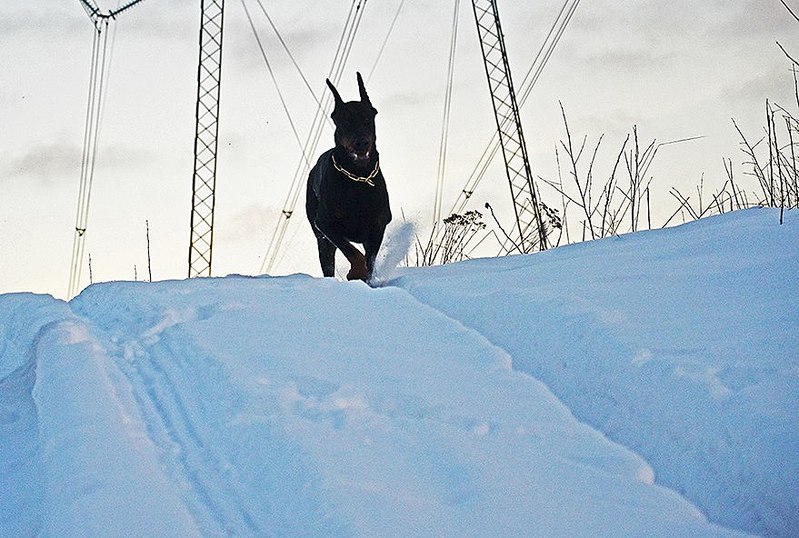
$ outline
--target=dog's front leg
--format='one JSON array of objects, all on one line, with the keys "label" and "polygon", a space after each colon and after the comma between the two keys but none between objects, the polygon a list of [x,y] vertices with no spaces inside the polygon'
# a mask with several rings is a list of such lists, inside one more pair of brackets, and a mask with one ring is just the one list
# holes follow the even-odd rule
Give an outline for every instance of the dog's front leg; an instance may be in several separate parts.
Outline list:
[{"label": "dog's front leg", "polygon": [[328,240],[325,236],[318,232],[316,232],[319,256],[320,263],[324,277],[333,277],[335,272],[335,254],[336,246]]},{"label": "dog's front leg", "polygon": [[314,224],[318,231],[322,234],[337,248],[338,248],[349,262],[351,266],[350,270],[347,275],[347,280],[365,280],[368,275],[366,257],[354,246],[333,226],[317,220]]},{"label": "dog's front leg", "polygon": [[384,236],[385,227],[379,227],[371,233],[364,244],[366,265],[366,279],[367,281],[371,280],[373,275],[376,257],[381,246]]}]

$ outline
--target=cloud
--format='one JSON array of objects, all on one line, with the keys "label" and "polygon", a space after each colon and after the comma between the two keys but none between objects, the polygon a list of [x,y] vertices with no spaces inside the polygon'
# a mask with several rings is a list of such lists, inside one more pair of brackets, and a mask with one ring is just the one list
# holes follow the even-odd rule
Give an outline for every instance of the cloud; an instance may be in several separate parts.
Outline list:
[{"label": "cloud", "polygon": [[[76,181],[80,174],[82,155],[81,147],[73,143],[61,141],[32,146],[25,152],[11,159],[0,168],[0,179],[29,179],[38,181],[46,185],[61,181]],[[106,148],[101,148],[98,153],[96,164],[99,170],[106,170],[116,168],[123,168],[128,169],[145,166],[143,163],[153,162],[154,156],[149,155],[144,151],[127,147],[114,146]]]},{"label": "cloud", "polygon": [[428,87],[428,88],[409,90],[405,89],[389,94],[383,98],[381,105],[387,109],[393,108],[400,109],[407,109],[416,108],[424,106],[429,106],[431,102],[438,104],[439,96],[433,89]]},{"label": "cloud", "polygon": [[624,47],[591,52],[582,61],[609,74],[621,71],[628,73],[642,71],[650,71],[654,68],[660,71],[678,61],[679,55],[672,53],[662,52],[652,49],[637,49],[626,46]]},{"label": "cloud", "polygon": [[657,0],[642,1],[638,0],[628,0],[614,3],[582,4],[571,23],[569,32],[573,32],[583,37],[599,36],[606,43],[630,43],[630,39],[638,39],[637,45],[646,44],[650,46],[656,46],[666,41],[671,41],[676,36],[682,39],[688,34],[703,31],[704,26],[701,8],[695,7],[695,3],[678,0],[668,3]]},{"label": "cloud", "polygon": [[[791,75],[784,66],[776,65],[770,66],[763,66],[757,71],[740,78],[733,84],[729,84],[722,88],[720,92],[722,98],[731,103],[744,102],[756,106],[761,103],[767,98],[774,98],[776,92],[779,96],[787,89],[792,88],[793,81]],[[784,83],[780,88],[779,80]]]},{"label": "cloud", "polygon": [[708,30],[714,34],[723,38],[733,36],[738,40],[752,38],[766,37],[772,40],[789,32],[796,32],[799,28],[799,24],[779,2],[763,2],[759,0],[746,0],[736,3],[723,3],[715,12],[722,14],[715,19]]},{"label": "cloud", "polygon": [[[274,13],[270,6],[269,14],[293,56],[306,73],[320,68],[326,73],[326,64],[333,58],[336,42],[341,32],[340,22],[328,23],[324,18],[316,17],[310,19],[306,17],[298,17],[296,10],[283,16]],[[248,68],[255,69],[260,73],[266,71],[250,25],[244,15],[240,4],[232,7],[233,15],[226,18],[226,35],[232,37],[227,42],[227,54],[234,57]],[[274,32],[256,3],[248,0],[247,5],[257,30],[260,39],[267,53],[270,62],[276,70],[288,69],[293,73],[294,69],[285,53]]]},{"label": "cloud", "polygon": [[3,177],[8,178],[31,178],[47,183],[57,180],[63,177],[74,177],[79,174],[82,151],[80,147],[70,143],[56,142],[54,143],[38,145],[30,148],[23,154],[13,159],[4,166]]},{"label": "cloud", "polygon": [[254,239],[260,239],[266,236],[273,226],[278,213],[275,208],[266,207],[261,205],[252,204],[235,213],[231,218],[224,222],[220,220],[219,238],[223,241],[251,241]]},{"label": "cloud", "polygon": [[31,5],[14,9],[13,3],[9,8],[4,7],[5,12],[0,15],[0,41],[10,40],[14,38],[41,38],[45,36],[51,36],[65,33],[70,34],[87,29],[88,23],[78,3],[71,5],[72,9],[67,9],[64,3],[57,3],[47,2],[46,7],[37,8]]}]

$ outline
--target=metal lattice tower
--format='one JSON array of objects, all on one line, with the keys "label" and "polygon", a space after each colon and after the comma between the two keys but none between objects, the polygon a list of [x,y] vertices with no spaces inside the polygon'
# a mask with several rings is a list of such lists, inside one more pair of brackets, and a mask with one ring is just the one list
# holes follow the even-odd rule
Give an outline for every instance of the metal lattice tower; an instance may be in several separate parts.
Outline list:
[{"label": "metal lattice tower", "polygon": [[471,0],[479,36],[493,106],[516,218],[516,228],[510,235],[522,252],[531,252],[537,249],[542,250],[547,249],[546,234],[537,197],[523,133],[519,112],[497,7],[496,0]]},{"label": "metal lattice tower", "polygon": [[191,235],[189,251],[189,278],[197,276],[211,276],[211,271],[215,194],[219,104],[224,14],[224,0],[201,0],[201,23],[199,43],[198,88],[196,110],[196,132],[194,148],[195,161],[194,166],[191,223]]}]

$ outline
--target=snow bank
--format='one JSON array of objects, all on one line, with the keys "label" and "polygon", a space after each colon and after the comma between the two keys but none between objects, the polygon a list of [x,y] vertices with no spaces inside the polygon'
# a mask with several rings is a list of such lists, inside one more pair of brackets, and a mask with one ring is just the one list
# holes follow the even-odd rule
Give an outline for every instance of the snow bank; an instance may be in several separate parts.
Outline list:
[{"label": "snow bank", "polygon": [[43,496],[45,480],[42,471],[43,466],[39,450],[38,413],[31,392],[36,379],[36,361],[34,350],[39,333],[45,327],[70,315],[66,303],[59,303],[50,297],[27,294],[0,294],[0,536],[32,536],[37,534],[44,516]]},{"label": "snow bank", "polygon": [[41,334],[37,344],[36,383],[32,391],[39,418],[40,454],[45,478],[43,531],[46,536],[130,536],[132,531],[141,536],[188,536],[198,531],[159,464],[158,455],[138,412],[131,385],[83,320],[71,319],[57,323]]},{"label": "snow bank", "polygon": [[66,303],[44,296],[20,294],[0,296],[0,327],[1,331],[0,366],[4,372],[12,371],[0,380],[0,437],[3,441],[0,451],[0,536],[124,536],[132,531],[141,536],[187,535],[193,524],[163,475],[130,393],[130,385],[93,336],[88,325],[72,314]]},{"label": "snow bank", "polygon": [[[736,470],[762,483],[760,472],[780,466],[787,482],[795,469],[783,454],[796,445],[796,425],[784,420],[795,408],[796,360],[791,332],[774,329],[771,322],[794,323],[793,318],[763,312],[768,298],[760,297],[756,308],[729,295],[708,306],[709,320],[699,334],[681,325],[699,316],[689,308],[664,324],[654,309],[685,302],[661,297],[659,286],[671,293],[704,274],[689,263],[671,235],[648,234],[537,255],[407,272],[392,288],[304,277],[198,279],[182,282],[101,284],[90,287],[69,304],[33,294],[0,296],[0,536],[734,536],[738,533],[712,524],[681,493],[708,492],[707,513],[724,501],[719,485],[698,472],[710,461],[723,471]],[[675,232],[686,245],[704,235],[708,243],[686,247],[705,259],[706,283],[730,261],[736,276],[764,268],[765,253],[717,258],[718,230],[738,229],[741,220],[723,220]],[[746,506],[778,523],[794,492],[780,502],[752,490]],[[665,489],[664,473],[682,474],[681,464],[698,474],[695,479]],[[769,420],[756,445],[743,442],[758,420]],[[631,281],[653,290],[625,296]],[[672,275],[646,276],[666,262]],[[782,286],[783,308],[791,308],[791,294]],[[604,276],[583,268],[588,257]],[[643,450],[658,443],[664,457]],[[653,254],[656,243],[665,243],[660,259]],[[633,446],[648,462],[616,441]],[[730,323],[737,330],[716,334]],[[775,264],[792,263],[789,253]],[[692,299],[705,303],[713,293]],[[616,251],[625,242],[638,246]]]},{"label": "snow bank", "polygon": [[658,483],[673,488],[701,507],[714,522],[772,536],[795,536],[799,530],[799,280],[799,213],[787,212],[785,224],[780,227],[776,210],[750,210],[703,220],[671,229],[635,234],[571,246],[530,256],[484,260],[425,270],[413,270],[394,282],[422,301],[473,328],[512,355],[515,368],[543,380],[578,417],[644,457],[655,469]]}]

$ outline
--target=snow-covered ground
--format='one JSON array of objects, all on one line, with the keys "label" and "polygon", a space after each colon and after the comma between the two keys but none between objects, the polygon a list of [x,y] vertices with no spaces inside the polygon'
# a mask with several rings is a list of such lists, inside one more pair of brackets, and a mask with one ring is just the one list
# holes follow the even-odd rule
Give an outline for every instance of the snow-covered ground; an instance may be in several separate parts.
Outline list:
[{"label": "snow-covered ground", "polygon": [[661,231],[635,234],[531,255],[401,271],[379,288],[300,275],[276,278],[233,277],[175,282],[97,284],[68,303],[39,294],[0,295],[0,536],[733,536],[743,531],[774,536],[796,536],[799,518],[799,213],[787,213],[785,225],[778,225],[776,211],[750,210]]}]

